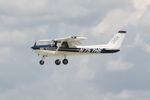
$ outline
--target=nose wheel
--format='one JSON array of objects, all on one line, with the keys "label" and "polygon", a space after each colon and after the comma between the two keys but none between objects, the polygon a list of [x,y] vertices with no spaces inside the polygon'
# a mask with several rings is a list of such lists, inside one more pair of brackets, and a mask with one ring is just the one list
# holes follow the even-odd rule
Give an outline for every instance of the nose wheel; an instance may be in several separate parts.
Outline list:
[{"label": "nose wheel", "polygon": [[39,64],[42,65],[44,65],[45,61],[44,63],[44,60],[40,60]]},{"label": "nose wheel", "polygon": [[40,65],[44,65],[45,61],[44,60],[46,56],[44,56],[43,55],[42,60],[39,61],[39,63]]}]

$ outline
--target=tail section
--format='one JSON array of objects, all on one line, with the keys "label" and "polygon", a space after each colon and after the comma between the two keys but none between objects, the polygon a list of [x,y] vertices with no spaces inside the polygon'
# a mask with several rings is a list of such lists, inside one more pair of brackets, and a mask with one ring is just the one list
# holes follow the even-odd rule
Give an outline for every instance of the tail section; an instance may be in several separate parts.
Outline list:
[{"label": "tail section", "polygon": [[112,49],[120,49],[121,46],[125,36],[125,34],[128,32],[124,31],[119,31],[112,39],[108,44],[108,46]]}]

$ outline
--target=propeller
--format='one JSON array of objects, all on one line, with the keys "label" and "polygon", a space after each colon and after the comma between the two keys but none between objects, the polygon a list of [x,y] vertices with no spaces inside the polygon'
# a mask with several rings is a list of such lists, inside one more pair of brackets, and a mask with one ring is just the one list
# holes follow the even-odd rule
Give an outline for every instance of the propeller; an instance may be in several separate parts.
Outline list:
[{"label": "propeller", "polygon": [[32,52],[36,46],[36,41],[32,47],[31,46]]},{"label": "propeller", "polygon": [[36,42],[35,41],[34,48],[36,46]]}]

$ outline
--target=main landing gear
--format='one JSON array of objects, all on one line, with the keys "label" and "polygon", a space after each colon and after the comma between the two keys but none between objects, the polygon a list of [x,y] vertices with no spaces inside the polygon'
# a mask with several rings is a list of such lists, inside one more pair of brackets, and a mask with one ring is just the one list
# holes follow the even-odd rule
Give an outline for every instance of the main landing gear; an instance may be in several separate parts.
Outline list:
[{"label": "main landing gear", "polygon": [[[68,60],[66,58],[62,60],[62,62],[65,66],[66,65],[68,64]],[[60,59],[56,59],[55,62],[56,65],[60,65],[61,64],[61,60]]]},{"label": "main landing gear", "polygon": [[64,65],[67,65],[68,64],[68,60],[66,59],[64,59],[63,62]]},{"label": "main landing gear", "polygon": [[56,61],[55,59],[55,64],[58,65],[62,64],[61,63],[61,60],[57,59]]}]

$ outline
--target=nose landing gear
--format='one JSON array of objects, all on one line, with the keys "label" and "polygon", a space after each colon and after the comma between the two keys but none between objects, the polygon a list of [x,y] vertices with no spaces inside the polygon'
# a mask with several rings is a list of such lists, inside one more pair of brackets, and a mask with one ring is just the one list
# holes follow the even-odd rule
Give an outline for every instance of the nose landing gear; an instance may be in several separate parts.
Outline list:
[{"label": "nose landing gear", "polygon": [[39,63],[40,65],[44,65],[45,61],[44,60],[46,56],[44,56],[43,55],[42,60],[39,61]]},{"label": "nose landing gear", "polygon": [[45,61],[44,63],[44,60],[40,60],[39,64],[40,62],[40,65],[44,65]]}]

